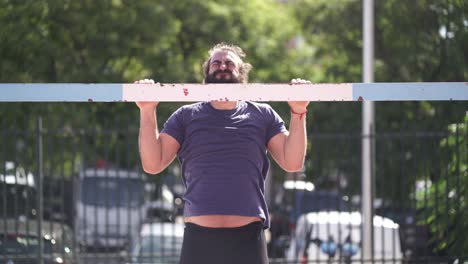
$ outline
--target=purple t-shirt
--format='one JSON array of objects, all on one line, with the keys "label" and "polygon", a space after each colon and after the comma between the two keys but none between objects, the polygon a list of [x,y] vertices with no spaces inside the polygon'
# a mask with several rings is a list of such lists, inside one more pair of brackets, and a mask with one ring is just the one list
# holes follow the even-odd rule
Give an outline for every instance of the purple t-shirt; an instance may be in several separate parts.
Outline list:
[{"label": "purple t-shirt", "polygon": [[263,218],[265,228],[269,227],[268,211],[264,195],[265,191],[265,181],[270,164],[267,155],[267,144],[272,137],[286,130],[283,120],[268,104],[241,101],[234,110],[217,110],[208,102],[197,103],[181,107],[167,120],[161,133],[165,133],[176,139],[180,145],[178,156],[182,169],[183,180],[186,190],[184,197],[184,217],[214,214],[250,216]]}]

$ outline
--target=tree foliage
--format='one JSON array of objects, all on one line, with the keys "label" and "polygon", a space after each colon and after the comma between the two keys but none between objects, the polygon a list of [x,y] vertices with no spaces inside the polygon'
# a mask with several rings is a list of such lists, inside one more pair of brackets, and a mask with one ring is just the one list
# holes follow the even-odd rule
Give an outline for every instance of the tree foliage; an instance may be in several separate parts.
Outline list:
[{"label": "tree foliage", "polygon": [[[325,83],[342,82],[361,82],[362,62],[362,0],[293,0],[287,1],[265,0],[187,0],[183,1],[165,0],[98,0],[44,0],[26,1],[0,0],[0,82],[63,83],[127,83],[144,78],[152,78],[160,82],[189,83],[202,82],[202,64],[211,46],[222,41],[239,45],[246,51],[248,61],[254,65],[250,78],[251,82],[286,82],[297,77]],[[466,81],[468,76],[468,3],[463,0],[422,0],[414,1],[387,0],[375,2],[375,82],[411,82]],[[106,149],[121,144],[126,134],[136,135],[139,120],[137,107],[130,103],[1,103],[0,108],[1,124],[3,128],[14,126],[22,132],[33,132],[35,127],[35,117],[42,116],[46,129],[62,131],[66,140],[98,149],[97,158],[106,156]],[[360,161],[361,102],[323,103],[311,103],[308,118],[308,131],[315,135],[309,147],[305,173],[315,182],[320,182],[321,177],[328,177],[331,171],[347,172],[354,192],[359,191]],[[468,109],[466,102],[378,102],[376,106],[376,132],[440,130],[462,119]],[[391,178],[400,175],[400,168],[385,158],[378,160],[378,168]],[[163,103],[158,108],[158,121],[160,126],[180,103]],[[123,128],[115,135],[97,139],[87,138],[81,131],[106,131],[110,128]],[[288,123],[289,109],[286,103],[273,103],[274,107]],[[57,162],[65,158],[70,165],[78,158],[69,153],[48,158]],[[319,132],[336,132],[340,140],[323,139]],[[410,142],[401,143],[384,147],[390,149],[411,149]],[[401,194],[411,194],[411,183],[401,185]],[[416,163],[413,159],[402,159],[401,167]],[[385,186],[388,178],[377,178],[377,186]],[[277,168],[276,178],[283,178],[283,172]],[[430,156],[430,164],[436,164],[437,156]],[[355,154],[344,157],[344,149]],[[14,147],[19,143],[12,140],[8,144]],[[33,160],[34,149],[27,154]],[[409,150],[408,158],[417,156]],[[416,178],[424,178],[425,174],[419,173]],[[123,160],[121,166],[129,166]],[[377,150],[382,147],[377,141]]]},{"label": "tree foliage", "polygon": [[[410,1],[390,0],[386,1],[375,1],[375,82],[418,82],[463,81],[468,78],[468,62],[467,58],[468,32],[467,16],[468,12],[466,1],[440,1],[432,0]],[[362,62],[362,1],[352,0],[299,0],[290,2],[289,6],[300,24],[304,47],[310,47],[311,52],[308,61],[308,67],[314,66],[320,69],[311,79],[318,82],[361,82]],[[375,107],[375,128],[378,133],[409,131],[441,131],[449,124],[461,119],[468,108],[466,102],[429,102],[376,102]],[[329,131],[351,133],[361,133],[361,103],[339,103],[321,103],[312,105],[312,121],[308,131],[318,132]],[[377,167],[391,177],[400,174],[400,168],[391,164],[390,160],[383,158]],[[397,143],[389,148],[411,149],[412,142]],[[401,160],[405,165],[413,166],[414,160]],[[356,159],[349,157],[345,163],[360,162]],[[359,140],[355,140],[353,149],[359,150]],[[376,148],[378,152],[384,146],[377,142]],[[408,188],[401,193],[411,193]],[[388,181],[387,177],[376,181]],[[425,177],[421,172],[417,177]],[[311,169],[315,165],[308,163]],[[413,185],[404,185],[405,189]],[[417,153],[410,153],[413,158]]]},{"label": "tree foliage", "polygon": [[[296,32],[296,24],[290,20],[287,11],[273,1],[167,1],[120,1],[116,0],[92,1],[58,1],[54,0],[22,1],[1,0],[0,19],[2,26],[0,36],[4,41],[0,45],[0,82],[91,83],[132,82],[137,79],[152,78],[161,82],[200,82],[202,78],[201,66],[209,48],[216,43],[222,41],[239,44],[246,50],[255,69],[252,73],[251,81],[287,80],[291,76],[282,68],[287,66],[290,56],[285,48],[286,43]],[[108,116],[118,116],[137,124],[137,109],[132,104],[2,104],[0,108],[6,124],[14,122],[30,125],[30,114],[40,114],[48,117],[47,125],[63,126],[62,121],[82,125],[93,121],[104,125],[110,122]],[[162,104],[160,120],[164,120],[179,104]]]},{"label": "tree foliage", "polygon": [[[123,83],[149,77],[161,82],[200,82],[202,78],[202,64],[210,47],[221,41],[238,44],[244,48],[249,56],[248,60],[255,66],[251,77],[251,81],[285,81],[290,78],[288,70],[294,69],[288,61],[298,55],[289,53],[285,47],[287,43],[296,33],[297,25],[282,6],[274,1],[180,1],[151,1],[147,0],[137,1],[114,0],[92,1],[62,1],[54,0],[20,1],[0,0],[1,5],[0,12],[1,36],[0,51],[0,82],[62,83]],[[133,134],[138,128],[138,111],[134,104],[126,103],[1,103],[0,108],[2,127],[14,126],[21,130],[34,131],[37,116],[42,116],[44,124],[50,131],[65,131],[67,136],[76,137],[75,141],[79,140],[81,129],[103,131],[113,127],[127,127]],[[161,125],[181,103],[163,103],[158,109],[158,120]],[[105,147],[117,147],[118,140],[109,142],[89,140],[89,146],[100,148],[101,156]],[[26,155],[34,156],[34,149]]]},{"label": "tree foliage", "polygon": [[[468,77],[468,55],[466,47],[468,43],[468,7],[466,1],[440,1],[432,0],[410,1],[390,0],[386,1],[375,1],[375,82],[422,82],[465,81]],[[306,76],[317,82],[362,82],[362,1],[352,0],[298,0],[291,2],[290,7],[300,24],[305,46],[312,47],[308,67],[314,66],[322,69],[314,76]],[[467,107],[465,102],[385,102],[376,104],[376,131],[397,130],[416,127],[421,130],[428,129],[442,129],[447,125],[461,119]],[[346,123],[346,129],[353,131],[360,131],[360,108],[339,103],[332,106],[317,103],[314,112],[315,125],[326,131],[343,131],[342,123]],[[434,123],[435,119],[444,121]],[[331,122],[329,116],[335,117]]]},{"label": "tree foliage", "polygon": [[[435,250],[445,252],[452,256],[461,255],[465,252],[468,252],[468,241],[461,236],[464,230],[468,230],[468,221],[465,215],[468,210],[468,191],[466,187],[468,183],[468,149],[468,112],[462,123],[453,124],[448,127],[449,136],[440,141],[440,146],[445,152],[449,154],[449,160],[448,164],[442,164],[442,169],[439,175],[434,175],[427,180],[417,194],[418,200],[417,206],[423,219],[420,223],[429,225],[431,232],[434,234],[431,242],[435,244]],[[430,178],[435,179],[434,181],[429,180]]]}]

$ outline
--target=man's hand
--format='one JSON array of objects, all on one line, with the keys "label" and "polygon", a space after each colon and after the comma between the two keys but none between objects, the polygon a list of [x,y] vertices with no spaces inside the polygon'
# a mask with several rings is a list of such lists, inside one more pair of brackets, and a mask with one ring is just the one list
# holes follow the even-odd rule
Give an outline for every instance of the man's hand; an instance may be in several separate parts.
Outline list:
[{"label": "man's hand", "polygon": [[[309,101],[288,101],[288,103],[290,107],[292,112],[300,114],[303,113],[307,112],[307,107],[309,103]],[[307,80],[299,79],[292,79],[290,83],[294,85],[306,84],[310,84],[311,82]]]},{"label": "man's hand", "polygon": [[[141,109],[139,110],[148,109],[155,109],[159,103],[160,102],[150,101],[145,101],[141,102],[136,102],[137,106]],[[154,80],[152,79],[144,79],[142,80],[136,81],[133,83],[138,84],[155,84]]]}]

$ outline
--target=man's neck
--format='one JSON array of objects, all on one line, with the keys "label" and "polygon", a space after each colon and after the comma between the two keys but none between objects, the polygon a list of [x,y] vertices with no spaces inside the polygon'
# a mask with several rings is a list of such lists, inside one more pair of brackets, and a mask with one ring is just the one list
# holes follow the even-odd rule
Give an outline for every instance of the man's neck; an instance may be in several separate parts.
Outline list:
[{"label": "man's neck", "polygon": [[210,101],[210,103],[213,107],[214,108],[218,110],[230,110],[235,109],[238,105],[238,101]]}]

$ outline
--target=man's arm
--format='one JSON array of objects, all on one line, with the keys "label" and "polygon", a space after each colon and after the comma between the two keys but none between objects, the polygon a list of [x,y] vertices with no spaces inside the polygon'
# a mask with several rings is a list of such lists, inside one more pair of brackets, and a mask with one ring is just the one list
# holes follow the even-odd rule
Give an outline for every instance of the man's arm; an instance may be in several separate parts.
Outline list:
[{"label": "man's arm", "polygon": [[178,142],[172,137],[164,133],[160,134],[158,130],[156,116],[154,108],[140,108],[140,119],[139,142],[140,157],[144,171],[151,174],[157,174],[166,168],[174,159],[180,146]]},{"label": "man's arm", "polygon": [[[302,101],[290,101],[288,103],[291,109],[291,116],[289,128],[289,132],[280,133],[272,137],[268,143],[268,150],[276,162],[286,171],[290,172],[299,171],[302,169],[305,159],[305,155],[307,147],[306,119],[307,107],[310,102]],[[300,79],[294,79],[290,82],[293,84],[306,84],[311,82]]]},{"label": "man's arm", "polygon": [[[156,108],[159,102],[138,102],[136,103],[140,110],[139,148],[142,165],[145,172],[152,174],[157,174],[166,168],[174,159],[180,147],[179,143],[172,137],[164,133],[160,134],[157,127]],[[137,83],[154,83],[154,80],[145,80],[134,82]]]},{"label": "man's arm", "polygon": [[307,144],[306,127],[306,119],[304,115],[301,119],[300,115],[295,114],[291,114],[291,119],[289,127],[289,132],[280,133],[271,138],[268,144],[268,149],[271,155],[274,159],[284,170],[289,172],[300,171],[302,168],[304,163]]}]

